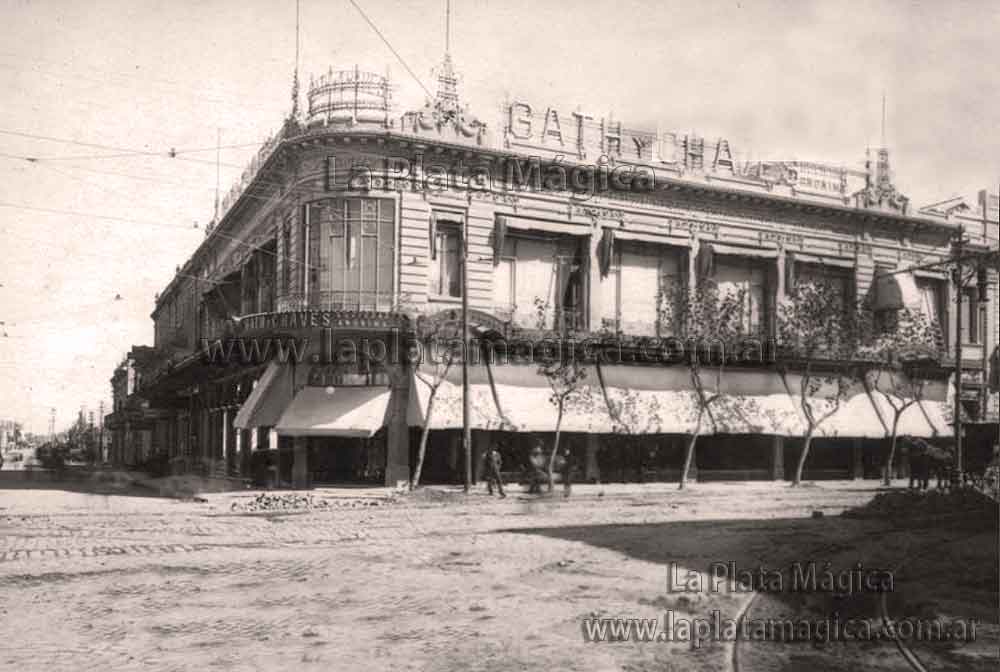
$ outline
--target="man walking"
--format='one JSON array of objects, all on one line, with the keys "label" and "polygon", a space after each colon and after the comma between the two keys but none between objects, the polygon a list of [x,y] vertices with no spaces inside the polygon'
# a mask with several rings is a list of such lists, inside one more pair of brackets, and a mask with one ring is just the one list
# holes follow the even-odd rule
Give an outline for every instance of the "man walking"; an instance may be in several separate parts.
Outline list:
[{"label": "man walking", "polygon": [[571,476],[572,468],[571,451],[568,447],[564,449],[563,456],[563,460],[561,478],[563,485],[563,493],[565,498],[569,498],[571,491]]},{"label": "man walking", "polygon": [[492,496],[495,483],[500,498],[506,498],[504,490],[501,472],[502,462],[502,457],[498,447],[495,445],[489,449],[486,455],[487,469],[488,469],[487,478],[488,493]]}]

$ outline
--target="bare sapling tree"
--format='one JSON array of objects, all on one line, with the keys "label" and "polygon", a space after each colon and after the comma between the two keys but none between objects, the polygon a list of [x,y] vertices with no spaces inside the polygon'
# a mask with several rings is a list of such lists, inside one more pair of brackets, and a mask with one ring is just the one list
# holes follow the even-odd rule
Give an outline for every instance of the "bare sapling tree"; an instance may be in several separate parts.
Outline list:
[{"label": "bare sapling tree", "polygon": [[677,346],[676,352],[687,366],[697,408],[693,428],[688,439],[679,480],[679,489],[684,489],[688,480],[697,442],[704,428],[706,417],[714,426],[713,408],[723,398],[722,385],[727,362],[734,354],[734,348],[745,340],[748,334],[746,325],[748,315],[747,306],[748,295],[745,290],[721,291],[713,281],[707,279],[692,290],[681,284],[661,291],[657,301],[660,329],[677,335],[673,341]]},{"label": "bare sapling tree", "polygon": [[869,373],[868,379],[869,389],[886,401],[893,415],[888,430],[890,442],[889,449],[885,459],[883,481],[886,486],[890,485],[899,436],[899,428],[903,416],[910,408],[923,402],[927,378],[921,371],[920,364],[938,364],[943,354],[943,339],[939,325],[927,317],[923,312],[904,307],[876,326],[869,312],[864,315],[870,323],[864,349],[865,358],[873,361],[874,366]]},{"label": "bare sapling tree", "polygon": [[414,367],[415,377],[429,387],[429,392],[421,432],[416,465],[409,486],[410,491],[419,488],[433,416],[435,412],[439,389],[445,381],[453,365],[461,362],[466,344],[462,343],[461,330],[450,317],[437,315],[418,319],[417,327],[423,355],[420,359],[430,365],[422,367],[418,365]]},{"label": "bare sapling tree", "polygon": [[792,485],[799,486],[813,440],[826,422],[837,413],[848,396],[857,377],[858,318],[856,309],[846,304],[844,291],[833,281],[802,282],[788,291],[786,300],[778,309],[777,329],[780,351],[784,360],[782,376],[791,366],[799,376],[798,402],[805,424],[801,451],[797,462]]},{"label": "bare sapling tree", "polygon": [[589,394],[585,384],[587,372],[570,341],[564,348],[563,335],[559,329],[546,329],[549,306],[547,302],[536,297],[535,304],[539,330],[543,335],[536,353],[539,362],[538,373],[545,377],[551,390],[549,400],[556,410],[556,419],[553,443],[547,462],[547,488],[550,493],[554,488],[554,475],[561,437],[562,424],[565,413],[569,407],[582,404]]}]

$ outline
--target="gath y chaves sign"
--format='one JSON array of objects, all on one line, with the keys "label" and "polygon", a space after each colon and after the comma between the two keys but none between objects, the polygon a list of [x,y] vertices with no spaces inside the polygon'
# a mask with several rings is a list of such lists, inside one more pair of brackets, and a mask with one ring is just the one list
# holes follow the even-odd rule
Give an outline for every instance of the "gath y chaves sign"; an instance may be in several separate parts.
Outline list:
[{"label": "gath y chaves sign", "polygon": [[526,102],[516,101],[504,105],[504,144],[506,148],[536,152],[549,152],[583,160],[595,160],[602,156],[625,162],[694,171],[708,171],[735,174],[736,166],[728,140],[722,138],[707,142],[704,138],[691,134],[664,133],[648,130],[631,129],[608,117],[592,116],[579,111],[565,112],[553,107],[539,107]]}]

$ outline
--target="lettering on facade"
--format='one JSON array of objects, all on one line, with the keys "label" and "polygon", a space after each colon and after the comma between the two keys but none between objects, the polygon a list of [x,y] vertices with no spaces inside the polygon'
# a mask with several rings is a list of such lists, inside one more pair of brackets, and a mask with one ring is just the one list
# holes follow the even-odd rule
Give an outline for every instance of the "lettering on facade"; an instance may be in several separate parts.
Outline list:
[{"label": "lettering on facade", "polygon": [[352,311],[308,310],[298,311],[265,313],[243,317],[238,321],[238,328],[241,333],[259,331],[308,329],[313,328],[350,327],[366,327],[370,326],[381,327],[389,326],[390,317],[382,316],[347,314]]},{"label": "lettering on facade", "polygon": [[468,192],[471,199],[478,200],[516,207],[519,203],[519,198],[516,194],[486,191],[470,191]]},{"label": "lettering on facade", "polygon": [[610,118],[588,115],[578,111],[566,114],[553,107],[537,108],[526,102],[517,101],[508,104],[505,111],[506,122],[505,135],[505,146],[572,153],[578,159],[594,159],[603,155],[614,161],[647,165],[657,164],[694,171],[705,171],[737,173],[737,166],[729,140],[720,138],[711,142],[696,134],[659,133],[648,129],[631,129]]},{"label": "lettering on facade", "polygon": [[776,243],[782,247],[791,245],[796,246],[803,247],[805,243],[805,239],[803,235],[776,232],[772,231],[760,231],[760,243]]},{"label": "lettering on facade", "polygon": [[873,249],[872,245],[855,241],[842,241],[837,243],[839,252],[842,256],[862,256],[873,257]]},{"label": "lettering on facade", "polygon": [[707,233],[715,235],[719,232],[719,225],[715,223],[699,221],[675,219],[670,219],[669,224],[671,229],[675,229],[686,230],[692,232]]},{"label": "lettering on facade", "polygon": [[625,210],[601,207],[570,205],[570,211],[571,216],[575,216],[579,215],[591,217],[595,219],[609,219],[619,221],[625,218]]}]

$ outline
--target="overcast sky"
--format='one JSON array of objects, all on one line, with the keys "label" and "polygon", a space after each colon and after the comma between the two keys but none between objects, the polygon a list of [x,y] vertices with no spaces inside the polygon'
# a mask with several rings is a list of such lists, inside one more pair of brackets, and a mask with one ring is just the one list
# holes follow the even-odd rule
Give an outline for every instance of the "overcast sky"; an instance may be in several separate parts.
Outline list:
[{"label": "overcast sky", "polygon": [[[222,190],[226,192],[259,142],[278,127],[289,109],[295,38],[294,0],[4,1],[0,38],[0,231],[0,417],[18,418],[34,431],[47,431],[49,408],[56,408],[59,429],[73,420],[79,407],[110,403],[110,375],[131,344],[152,344],[152,299],[201,240],[213,209],[217,131],[223,147]],[[879,144],[882,94],[887,94],[887,140],[898,185],[918,205],[957,195],[969,196],[1000,181],[1000,91],[995,82],[999,64],[1000,2],[598,2],[453,0],[452,55],[463,77],[460,92],[475,113],[493,125],[505,94],[532,104],[613,116],[629,125],[728,137],[738,158],[819,160],[861,168],[866,144]],[[422,102],[421,90],[347,0],[301,0],[301,67],[306,85],[310,73],[354,66],[392,74],[399,112]],[[432,70],[444,50],[444,0],[356,0],[414,71],[433,90]],[[106,147],[149,151],[149,155],[118,156]],[[17,133],[68,139],[95,147],[25,137]],[[170,148],[205,151],[167,155]]]}]

